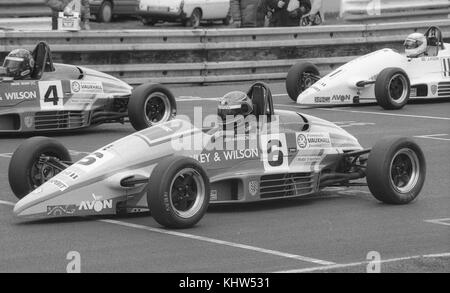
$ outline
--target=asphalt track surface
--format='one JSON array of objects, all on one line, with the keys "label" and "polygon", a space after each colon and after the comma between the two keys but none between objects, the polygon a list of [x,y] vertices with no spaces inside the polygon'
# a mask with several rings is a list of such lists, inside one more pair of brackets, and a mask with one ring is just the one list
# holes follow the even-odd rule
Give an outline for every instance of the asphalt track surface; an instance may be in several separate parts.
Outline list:
[{"label": "asphalt track surface", "polygon": [[[376,251],[381,257],[381,272],[450,272],[450,101],[408,104],[403,110],[386,112],[376,105],[319,109],[302,109],[289,100],[281,83],[273,83],[275,108],[296,110],[338,123],[357,137],[364,147],[370,147],[380,138],[387,135],[413,136],[425,152],[428,167],[425,185],[418,199],[408,206],[390,206],[376,202],[366,187],[328,190],[312,198],[281,200],[252,204],[212,206],[198,225],[192,229],[172,231],[164,229],[147,214],[130,217],[102,217],[26,222],[14,218],[11,204],[17,201],[10,190],[7,175],[9,156],[27,136],[4,136],[0,138],[0,223],[0,272],[65,272],[69,261],[65,259],[70,250],[81,253],[81,272],[366,272],[371,260],[369,252]],[[75,132],[53,135],[72,150],[80,153],[89,152],[133,132],[130,125],[110,124]],[[204,115],[215,112],[217,102],[215,98],[231,90],[245,90],[250,84],[172,88],[178,99],[179,113],[193,116],[194,107],[202,107]]]}]

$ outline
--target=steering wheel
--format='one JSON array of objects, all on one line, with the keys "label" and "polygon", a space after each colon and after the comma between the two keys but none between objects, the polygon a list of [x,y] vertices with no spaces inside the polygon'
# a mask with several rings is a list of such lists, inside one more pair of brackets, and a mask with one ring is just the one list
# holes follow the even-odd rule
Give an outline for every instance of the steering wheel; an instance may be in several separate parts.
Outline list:
[{"label": "steering wheel", "polygon": [[442,32],[440,28],[436,26],[431,26],[424,34],[427,40],[429,46],[436,46],[440,48],[440,49],[444,49],[444,45],[443,41]]}]

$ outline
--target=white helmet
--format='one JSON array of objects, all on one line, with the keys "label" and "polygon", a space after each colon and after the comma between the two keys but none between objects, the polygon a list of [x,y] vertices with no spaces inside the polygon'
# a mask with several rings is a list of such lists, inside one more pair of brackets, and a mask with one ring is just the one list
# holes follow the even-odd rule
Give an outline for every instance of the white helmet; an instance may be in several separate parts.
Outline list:
[{"label": "white helmet", "polygon": [[406,55],[409,57],[416,57],[426,52],[427,48],[427,40],[425,36],[423,34],[419,33],[413,33],[408,36],[404,43],[405,51]]}]

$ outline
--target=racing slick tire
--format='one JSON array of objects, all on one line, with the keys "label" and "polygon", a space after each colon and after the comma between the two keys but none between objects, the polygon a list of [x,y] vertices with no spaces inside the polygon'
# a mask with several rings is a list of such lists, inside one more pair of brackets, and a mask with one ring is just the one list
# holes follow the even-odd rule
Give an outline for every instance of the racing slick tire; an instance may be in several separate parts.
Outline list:
[{"label": "racing slick tire", "polygon": [[33,137],[22,143],[12,156],[9,166],[8,175],[10,187],[17,198],[21,199],[22,198],[59,173],[59,171],[49,165],[41,164],[40,165],[39,160],[42,155],[55,157],[61,161],[69,162],[72,160],[68,150],[61,143],[54,139],[45,137]]},{"label": "racing slick tire", "polygon": [[301,62],[303,63],[298,63],[292,66],[289,71],[287,75],[286,82],[286,89],[289,96],[293,101],[297,101],[298,96],[305,90],[315,83],[315,80],[308,77],[303,77],[304,73],[308,73],[312,74],[316,76],[320,76],[319,68],[310,62]]},{"label": "racing slick tire", "polygon": [[128,106],[128,116],[133,127],[138,131],[142,130],[156,124],[162,123],[170,120],[176,116],[177,107],[175,97],[169,89],[159,84],[145,84],[136,88],[131,95]]},{"label": "racing slick tire", "polygon": [[380,106],[387,110],[391,110],[400,109],[404,107],[409,100],[410,96],[410,81],[408,76],[405,71],[399,68],[387,68],[382,70],[378,76],[375,83],[375,96],[377,101]]},{"label": "racing slick tire", "polygon": [[202,16],[202,12],[199,8],[195,8],[192,13],[190,17],[190,18],[185,21],[185,26],[188,27],[196,28],[200,26]]},{"label": "racing slick tire", "polygon": [[155,167],[150,178],[147,193],[148,206],[151,214],[158,223],[169,228],[180,229],[192,227],[199,222],[206,212],[210,201],[210,185],[208,176],[201,165],[195,160],[190,158],[179,156],[172,156],[163,160]]},{"label": "racing slick tire", "polygon": [[366,176],[369,189],[375,198],[387,204],[407,204],[413,201],[419,194],[423,186],[426,175],[426,164],[424,155],[420,147],[411,138],[395,137],[387,137],[379,141],[372,149],[368,159]]},{"label": "racing slick tire", "polygon": [[97,17],[97,18],[99,22],[104,22],[106,23],[111,22],[111,21],[113,17],[113,6],[111,2],[106,0],[101,4]]}]

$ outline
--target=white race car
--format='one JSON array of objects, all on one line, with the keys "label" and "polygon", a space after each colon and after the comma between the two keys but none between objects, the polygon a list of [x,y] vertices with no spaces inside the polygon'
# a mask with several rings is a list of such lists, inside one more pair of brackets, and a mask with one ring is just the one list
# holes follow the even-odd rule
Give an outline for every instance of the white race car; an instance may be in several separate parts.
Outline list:
[{"label": "white race car", "polygon": [[428,43],[427,51],[422,57],[412,58],[391,49],[382,49],[360,57],[340,67],[324,77],[320,77],[319,70],[313,63],[305,62],[296,64],[290,69],[286,80],[286,89],[291,99],[302,105],[314,105],[318,106],[356,104],[367,101],[372,102],[376,100],[384,109],[400,109],[407,103],[410,98],[450,98],[450,44],[443,42],[442,33],[439,28],[434,26],[429,28],[425,34]]}]

